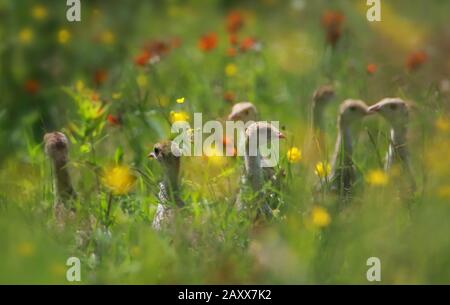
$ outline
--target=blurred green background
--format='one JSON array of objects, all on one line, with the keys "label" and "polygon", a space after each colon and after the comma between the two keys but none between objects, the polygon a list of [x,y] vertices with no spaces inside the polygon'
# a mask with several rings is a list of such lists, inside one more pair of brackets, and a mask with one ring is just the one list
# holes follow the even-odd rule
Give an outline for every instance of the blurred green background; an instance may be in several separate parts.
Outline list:
[{"label": "blurred green background", "polygon": [[[450,283],[450,124],[449,115],[450,29],[448,25],[450,1],[382,1],[382,23],[367,22],[365,1],[292,0],[230,1],[82,1],[81,22],[67,23],[65,1],[0,0],[0,283],[66,283],[66,258],[76,256],[82,260],[82,283],[366,283],[366,259],[376,255],[382,262],[382,283]],[[311,191],[316,178],[310,164],[286,158],[286,152],[293,147],[303,148],[307,130],[312,93],[320,84],[331,83],[336,87],[337,101],[326,112],[327,140],[331,148],[336,134],[336,116],[339,102],[347,98],[359,98],[371,105],[386,96],[398,96],[416,103],[418,109],[412,119],[410,132],[413,166],[418,188],[413,204],[406,204],[399,199],[395,175],[387,185],[366,185],[343,213],[331,214],[335,199],[328,199],[323,211],[331,222],[317,222]],[[186,158],[182,160],[183,198],[190,204],[180,213],[176,233],[159,235],[150,228],[157,201],[157,186],[161,173],[158,166],[146,158],[154,143],[170,136],[170,122],[176,114],[202,112],[204,119],[225,119],[233,103],[244,100],[254,102],[264,120],[279,120],[288,139],[282,146],[281,168],[288,172],[276,218],[270,225],[256,231],[232,209],[243,161],[233,158]],[[50,164],[44,154],[42,142],[43,133],[54,130],[64,131],[71,141],[70,168],[79,197],[77,222],[60,231],[55,228],[52,213],[53,197]],[[370,118],[361,125],[355,153],[358,167],[364,174],[380,167],[377,155],[384,156],[388,142],[388,125],[380,119]],[[132,192],[114,197],[111,224],[104,219],[109,192],[99,181],[103,168],[119,163],[129,167],[138,178]],[[80,246],[76,232],[81,230],[87,219],[92,219],[88,236]],[[330,22],[340,23],[335,46],[330,39]],[[182,105],[175,102],[182,96],[186,100]]]}]

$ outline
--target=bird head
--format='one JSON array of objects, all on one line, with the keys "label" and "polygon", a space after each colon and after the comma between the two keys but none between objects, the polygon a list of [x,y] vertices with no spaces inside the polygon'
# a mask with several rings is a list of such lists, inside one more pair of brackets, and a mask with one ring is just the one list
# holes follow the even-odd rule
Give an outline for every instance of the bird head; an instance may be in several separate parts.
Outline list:
[{"label": "bird head", "polygon": [[176,144],[171,141],[164,141],[155,144],[153,150],[148,154],[148,158],[156,160],[162,165],[164,169],[172,173],[177,175],[178,173],[180,162],[180,156],[181,154]]},{"label": "bird head", "polygon": [[378,113],[383,117],[392,125],[402,125],[407,123],[409,115],[409,105],[403,100],[399,98],[386,98],[373,105],[369,107],[369,113]]},{"label": "bird head", "polygon": [[52,132],[44,134],[44,143],[45,151],[49,157],[55,160],[62,160],[67,157],[68,151],[69,142],[67,138],[63,133],[59,132]]},{"label": "bird head", "polygon": [[339,119],[340,123],[348,126],[362,119],[367,115],[370,114],[368,107],[363,101],[359,100],[348,99],[343,102],[340,106],[339,113]]},{"label": "bird head", "polygon": [[313,96],[313,100],[315,105],[324,105],[331,101],[335,96],[335,91],[332,85],[322,85],[314,92]]},{"label": "bird head", "polygon": [[280,130],[271,124],[266,122],[260,121],[261,122],[256,122],[252,124],[247,128],[246,132],[246,136],[249,137],[256,136],[259,134],[266,135],[267,137],[267,141],[270,141],[274,139],[284,139],[285,137],[283,133],[279,131]]},{"label": "bird head", "polygon": [[241,102],[234,105],[231,112],[228,117],[228,120],[237,121],[242,121],[245,123],[249,121],[256,121],[257,119],[257,112],[256,108],[252,103],[248,102]]}]

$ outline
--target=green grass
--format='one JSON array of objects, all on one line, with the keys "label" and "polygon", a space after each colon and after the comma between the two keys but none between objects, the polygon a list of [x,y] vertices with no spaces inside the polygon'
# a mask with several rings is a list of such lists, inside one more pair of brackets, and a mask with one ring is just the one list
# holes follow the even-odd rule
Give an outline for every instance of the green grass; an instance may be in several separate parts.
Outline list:
[{"label": "green grass", "polygon": [[[384,5],[382,15],[393,28],[369,24],[361,10],[351,1],[306,1],[303,10],[293,10],[288,1],[245,1],[236,7],[244,12],[246,24],[239,34],[240,38],[252,36],[262,43],[262,51],[239,53],[235,58],[225,55],[229,46],[225,25],[226,14],[238,1],[167,1],[166,5],[131,0],[129,5],[109,1],[83,2],[82,22],[69,24],[65,19],[64,2],[53,7],[50,1],[0,1],[0,106],[0,283],[65,283],[66,261],[69,256],[78,256],[82,263],[82,283],[366,283],[366,260],[373,256],[381,258],[383,283],[450,283],[450,221],[450,162],[449,93],[438,88],[450,71],[447,24],[450,5],[447,1],[432,1],[416,6],[405,0]],[[397,96],[414,101],[418,106],[410,125],[410,146],[418,189],[411,203],[399,200],[399,177],[391,177],[389,185],[380,187],[367,185],[363,178],[353,201],[340,212],[335,212],[336,199],[331,197],[320,203],[330,212],[331,222],[325,229],[311,224],[311,209],[319,203],[313,201],[311,191],[317,180],[310,164],[303,162],[292,164],[284,157],[291,146],[303,147],[309,122],[309,110],[312,93],[320,85],[331,82],[336,86],[337,100],[326,110],[327,143],[332,149],[336,132],[336,116],[339,102],[347,98],[359,98],[371,105],[383,97]],[[157,202],[157,184],[162,173],[157,163],[146,158],[154,143],[170,137],[169,111],[202,112],[204,120],[225,119],[232,105],[223,98],[225,92],[234,92],[235,102],[247,100],[256,104],[263,120],[278,120],[288,138],[281,146],[281,167],[288,172],[281,193],[282,202],[277,217],[265,226],[256,228],[242,215],[233,209],[243,165],[242,159],[229,158],[219,165],[202,157],[182,158],[183,199],[189,204],[178,213],[174,229],[166,233],[153,232],[151,225]],[[62,129],[71,139],[70,168],[79,197],[77,219],[62,231],[56,230],[52,211],[53,200],[50,163],[44,154],[42,143],[43,133]],[[388,126],[381,118],[370,117],[359,126],[354,160],[363,174],[380,167],[379,156],[384,157],[388,143]],[[131,167],[138,179],[133,191],[125,195],[113,197],[111,219],[105,217],[109,193],[100,180],[101,170],[117,162]],[[168,40],[178,36],[182,43],[149,68],[138,67],[132,61],[147,41],[159,39]],[[327,9],[339,9],[346,17],[343,34],[336,49],[332,50],[325,42],[320,16]],[[430,56],[418,71],[406,72],[405,61],[409,53],[424,49]],[[199,36],[216,31],[219,41],[215,50],[205,53],[197,48]],[[94,90],[106,106],[100,116],[92,106],[92,93],[82,95],[77,88],[81,80],[85,90]],[[48,14],[44,20],[36,20],[29,13],[37,3],[46,5]],[[91,232],[82,246],[77,245],[77,230],[84,230],[88,219],[92,219]],[[57,43],[57,32],[63,28],[68,29],[72,36],[66,45]],[[34,39],[28,44],[21,44],[19,34],[25,27],[32,30]],[[23,85],[29,80],[38,80],[40,89],[34,95],[26,91]],[[94,73],[100,70],[107,70],[107,80],[99,86],[94,83]],[[115,35],[115,43],[107,44],[97,41],[107,29]],[[112,126],[106,119],[108,114],[121,116],[121,126]],[[238,68],[236,75],[229,77],[223,72],[230,62]],[[375,75],[367,75],[366,65],[373,62],[379,67]],[[174,101],[185,96],[186,102],[180,106]]]}]

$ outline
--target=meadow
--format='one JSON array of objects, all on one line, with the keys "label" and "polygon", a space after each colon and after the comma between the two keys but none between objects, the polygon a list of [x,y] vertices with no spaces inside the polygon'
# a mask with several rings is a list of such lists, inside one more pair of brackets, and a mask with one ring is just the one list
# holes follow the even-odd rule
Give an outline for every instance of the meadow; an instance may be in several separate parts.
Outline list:
[{"label": "meadow", "polygon": [[[67,23],[65,1],[0,1],[0,283],[66,283],[67,259],[74,256],[81,260],[81,284],[113,283],[182,284],[256,283],[261,284],[367,284],[367,259],[374,256],[381,260],[381,284],[450,283],[450,55],[449,1],[383,1],[381,22],[367,22],[365,1],[291,0],[231,1],[82,1],[82,22]],[[243,169],[242,157],[181,157],[182,199],[187,205],[177,211],[173,230],[159,233],[151,228],[158,201],[158,186],[162,173],[158,162],[147,157],[156,142],[171,138],[171,122],[192,119],[195,112],[202,113],[203,119],[225,121],[234,103],[250,100],[257,108],[262,120],[278,121],[286,139],[280,142],[280,162],[276,170],[284,173],[278,205],[273,208],[274,218],[258,227],[234,208]],[[383,161],[389,142],[389,124],[378,116],[369,116],[355,127],[354,163],[361,174],[350,202],[337,211],[338,199],[330,194],[318,202],[311,193],[321,173],[305,154],[313,92],[321,85],[332,84],[337,95],[325,112],[325,140],[331,151],[334,146],[339,104],[347,98],[360,99],[371,105],[386,97],[399,97],[415,104],[408,128],[408,142],[416,188],[405,200],[399,185],[403,175],[397,171],[383,172]],[[54,192],[52,167],[42,142],[45,132],[62,131],[70,141],[68,165],[76,192],[76,218],[60,228],[53,214]]]}]

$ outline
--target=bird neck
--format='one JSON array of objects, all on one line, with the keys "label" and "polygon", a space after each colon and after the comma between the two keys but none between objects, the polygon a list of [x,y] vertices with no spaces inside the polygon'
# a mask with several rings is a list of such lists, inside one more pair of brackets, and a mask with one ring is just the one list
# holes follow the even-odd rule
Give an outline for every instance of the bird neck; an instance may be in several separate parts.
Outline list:
[{"label": "bird neck", "polygon": [[347,124],[343,124],[339,124],[338,132],[332,164],[334,170],[339,167],[345,167],[352,166],[353,162],[352,160],[353,146],[350,128]]},{"label": "bird neck", "polygon": [[244,157],[246,174],[248,180],[253,190],[257,191],[261,189],[263,185],[263,173],[261,165],[261,156],[258,148],[254,149],[250,149],[250,135],[246,140],[245,153]]},{"label": "bird neck", "polygon": [[61,156],[60,158],[56,158],[51,161],[53,161],[54,181],[54,185],[56,193],[56,198],[59,200],[66,200],[74,196],[75,194],[72,184],[70,174],[68,168],[68,156]]},{"label": "bird neck", "polygon": [[167,193],[168,197],[174,199],[177,203],[180,198],[180,193],[179,172],[179,164],[176,164],[172,167],[166,167],[165,170],[164,178],[162,182],[163,185]]},{"label": "bird neck", "polygon": [[409,152],[406,144],[407,140],[407,127],[404,125],[399,125],[397,126],[393,126],[390,131],[390,142],[388,150],[388,158],[386,166],[388,169],[395,161],[400,161],[406,164],[409,162]]},{"label": "bird neck", "polygon": [[312,109],[312,126],[313,130],[322,130],[324,129],[323,114],[324,109],[323,106],[319,106],[317,103],[313,102]]}]

